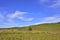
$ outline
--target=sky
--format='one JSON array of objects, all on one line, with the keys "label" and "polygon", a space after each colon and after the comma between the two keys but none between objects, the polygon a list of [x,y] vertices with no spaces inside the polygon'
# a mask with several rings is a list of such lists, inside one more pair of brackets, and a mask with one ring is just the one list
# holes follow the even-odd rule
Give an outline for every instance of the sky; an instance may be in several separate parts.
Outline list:
[{"label": "sky", "polygon": [[45,23],[53,23],[60,22],[60,0],[0,0],[0,28],[4,28],[15,27],[20,27],[24,26],[33,25]]}]

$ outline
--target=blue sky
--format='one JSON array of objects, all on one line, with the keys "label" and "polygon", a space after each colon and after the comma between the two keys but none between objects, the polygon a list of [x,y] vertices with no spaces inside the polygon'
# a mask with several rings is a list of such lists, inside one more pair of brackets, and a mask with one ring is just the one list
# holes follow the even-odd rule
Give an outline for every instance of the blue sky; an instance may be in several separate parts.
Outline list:
[{"label": "blue sky", "polygon": [[18,26],[18,27],[31,25],[45,23],[51,23],[60,22],[60,0],[0,0],[0,28],[14,27]]}]

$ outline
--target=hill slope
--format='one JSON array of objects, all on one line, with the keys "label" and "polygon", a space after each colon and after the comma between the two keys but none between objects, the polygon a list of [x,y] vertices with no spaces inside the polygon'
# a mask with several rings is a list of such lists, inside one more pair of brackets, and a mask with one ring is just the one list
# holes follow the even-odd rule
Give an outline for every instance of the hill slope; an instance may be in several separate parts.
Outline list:
[{"label": "hill slope", "polygon": [[[60,23],[52,23],[50,24],[42,24],[29,26],[19,28],[19,27],[8,28],[4,28],[0,29],[0,40],[60,40]],[[29,28],[32,28],[32,31],[29,31]]]},{"label": "hill slope", "polygon": [[0,29],[1,30],[12,30],[15,31],[13,30],[18,31],[30,31],[28,30],[30,26],[32,29],[32,31],[60,31],[60,22],[58,23],[52,23],[48,24],[48,23],[35,25],[22,27],[18,27],[8,28],[4,28]]}]

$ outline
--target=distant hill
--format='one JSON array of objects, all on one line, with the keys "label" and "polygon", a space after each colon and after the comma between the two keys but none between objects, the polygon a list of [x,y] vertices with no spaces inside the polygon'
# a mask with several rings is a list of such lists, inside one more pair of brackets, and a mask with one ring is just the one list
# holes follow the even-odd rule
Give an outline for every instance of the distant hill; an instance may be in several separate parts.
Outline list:
[{"label": "distant hill", "polygon": [[18,27],[6,28],[0,28],[0,40],[60,40],[60,22],[56,23],[47,23],[35,25],[28,26],[22,27]]},{"label": "distant hill", "polygon": [[29,27],[33,28],[32,29],[32,31],[60,31],[60,22],[56,23],[47,23],[35,25],[27,26],[23,27],[19,27],[7,28],[1,28],[3,29],[0,28],[1,31],[2,29],[5,30],[11,30],[15,31],[13,30],[22,31],[28,31]]}]

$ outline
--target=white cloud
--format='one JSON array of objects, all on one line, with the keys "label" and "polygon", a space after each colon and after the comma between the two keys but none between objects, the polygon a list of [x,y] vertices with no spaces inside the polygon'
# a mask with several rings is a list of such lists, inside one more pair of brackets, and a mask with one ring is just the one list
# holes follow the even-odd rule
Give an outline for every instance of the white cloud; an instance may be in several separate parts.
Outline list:
[{"label": "white cloud", "polygon": [[40,3],[43,4],[49,8],[59,8],[60,6],[60,0],[40,0]]},{"label": "white cloud", "polygon": [[60,17],[48,17],[44,18],[45,21],[52,22],[60,22]]},{"label": "white cloud", "polygon": [[17,12],[7,15],[11,18],[15,18],[19,16],[24,16],[22,15],[27,14],[27,12],[15,11]]},{"label": "white cloud", "polygon": [[35,25],[40,24],[49,23],[51,22],[39,22],[35,23]]},{"label": "white cloud", "polygon": [[60,7],[60,0],[57,0],[56,3],[48,7],[54,8],[56,8]]},{"label": "white cloud", "polygon": [[47,17],[43,19],[47,20],[53,20],[57,18],[55,17]]},{"label": "white cloud", "polygon": [[[20,22],[22,20],[22,21],[25,21],[27,23],[31,22],[34,18],[31,17],[25,17],[27,13],[28,14],[28,12],[21,12],[21,11],[16,11],[15,13],[7,14],[6,19],[3,20],[4,21],[4,23],[2,23],[3,25],[2,26],[4,25],[4,26],[13,27],[16,26],[17,27],[17,26],[23,26],[23,25],[21,25],[22,24],[22,22]],[[16,21],[16,20],[18,20],[19,22]],[[15,19],[17,19],[15,20]],[[19,20],[20,20],[20,21]],[[16,21],[16,22],[15,21]],[[24,22],[23,22],[24,23]]]},{"label": "white cloud", "polygon": [[53,15],[55,16],[47,17],[42,18],[42,21],[37,23],[34,24],[38,24],[49,23],[53,23],[60,22],[60,16],[58,15],[59,16]]},{"label": "white cloud", "polygon": [[27,13],[28,15],[28,12],[26,12],[16,11],[16,12],[8,15],[9,19],[12,19],[17,18],[24,21],[31,21],[35,18],[30,18],[26,17],[28,18],[24,17]]}]

